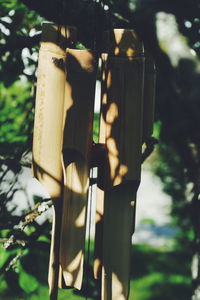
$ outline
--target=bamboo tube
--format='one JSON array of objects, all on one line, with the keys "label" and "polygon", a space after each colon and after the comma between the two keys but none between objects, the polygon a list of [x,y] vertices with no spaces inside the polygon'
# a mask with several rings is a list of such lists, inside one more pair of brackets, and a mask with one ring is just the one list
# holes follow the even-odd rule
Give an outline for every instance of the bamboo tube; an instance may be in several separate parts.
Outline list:
[{"label": "bamboo tube", "polygon": [[[62,179],[62,166],[61,161],[62,139],[63,115],[64,94],[65,76],[64,67],[65,69],[65,52],[60,46],[56,44],[59,34],[55,26],[51,24],[43,24],[43,33],[39,56],[38,71],[37,90],[36,97],[35,118],[33,144],[33,174],[42,184],[53,199],[60,197],[61,193]],[[44,37],[48,32],[49,42],[43,42]],[[49,31],[53,33],[51,38]],[[56,102],[55,99],[59,99]]]},{"label": "bamboo tube", "polygon": [[67,49],[67,77],[65,91],[65,104],[66,114],[64,134],[63,152],[64,164],[64,185],[62,222],[60,252],[60,262],[64,279],[66,285],[80,289],[82,284],[84,255],[86,220],[87,198],[89,183],[89,176],[90,154],[92,143],[92,133],[93,119],[94,99],[96,75],[96,68],[94,55],[87,50],[77,50]]},{"label": "bamboo tube", "polygon": [[62,154],[63,126],[64,93],[65,87],[65,50],[66,44],[70,39],[74,39],[75,33],[75,29],[71,27],[59,26],[49,23],[44,23],[42,29],[42,39],[39,53],[38,74],[36,99],[35,116],[33,144],[33,175],[37,178],[47,191],[54,203],[53,212],[53,218],[52,235],[49,268],[49,286],[51,299],[57,299],[57,292],[59,268],[59,253],[60,235],[61,215],[62,205],[61,201],[63,185],[63,175],[61,158]]},{"label": "bamboo tube", "polygon": [[138,39],[134,31],[117,29],[112,34],[107,34],[110,45],[106,69],[106,78],[107,92],[106,101],[107,111],[104,115],[105,123],[105,142],[107,158],[104,175],[104,183],[102,188],[104,193],[103,242],[103,258],[102,281],[102,300],[119,300],[128,299],[129,287],[131,237],[133,232],[133,220],[135,207],[136,193],[140,181],[141,163],[141,157],[143,114],[143,99],[144,67],[143,48],[142,44]]},{"label": "bamboo tube", "polygon": [[134,222],[133,217],[137,185],[134,187],[135,181],[129,181],[114,187],[108,191],[105,192],[104,217],[103,238],[103,258],[102,281],[102,299],[111,300],[119,300],[128,299],[129,291],[131,256],[131,240]]},{"label": "bamboo tube", "polygon": [[[94,265],[93,269],[94,273],[94,279],[101,279],[102,259],[102,255],[103,233],[103,225],[104,203],[104,191],[102,187],[104,175],[104,161],[98,169],[98,181],[96,199],[96,216],[95,220],[96,224],[95,229],[95,234],[94,257]],[[106,107],[107,101],[106,74],[106,70],[108,54],[104,52],[101,56],[102,64],[102,68],[101,91],[101,110],[100,115],[99,138],[99,143],[105,146],[106,138],[106,124],[104,114],[104,108]]]},{"label": "bamboo tube", "polygon": [[95,229],[95,236],[94,255],[94,265],[93,269],[94,273],[94,278],[97,279],[101,279],[102,263],[102,255],[103,235],[103,224],[104,204],[104,191],[99,188],[97,188],[96,208],[96,216],[95,220],[96,224]]},{"label": "bamboo tube", "polygon": [[156,76],[156,72],[154,63],[152,58],[146,51],[145,54],[145,67],[144,88],[144,99],[143,120],[143,142],[146,142],[151,136],[153,132],[154,113],[155,107],[155,92]]}]

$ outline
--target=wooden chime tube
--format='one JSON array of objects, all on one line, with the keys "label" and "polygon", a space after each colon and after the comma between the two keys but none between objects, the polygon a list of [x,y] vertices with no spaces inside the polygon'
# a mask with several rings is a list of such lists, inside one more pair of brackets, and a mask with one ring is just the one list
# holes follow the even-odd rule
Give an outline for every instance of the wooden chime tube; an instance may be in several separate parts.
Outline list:
[{"label": "wooden chime tube", "polygon": [[103,225],[104,203],[104,182],[105,162],[106,156],[105,158],[106,126],[106,122],[105,118],[107,99],[107,86],[106,82],[107,76],[106,74],[107,70],[107,66],[108,54],[104,52],[101,56],[101,60],[102,64],[101,69],[101,110],[100,114],[99,137],[99,143],[102,149],[102,154],[100,158],[101,162],[101,168],[99,165],[98,172],[98,180],[96,200],[96,223],[95,234],[94,257],[94,268],[93,266],[94,274],[94,278],[99,280],[101,279],[102,263],[102,259],[103,229]]},{"label": "wooden chime tube", "polygon": [[53,209],[53,218],[52,235],[50,256],[49,269],[49,280],[50,296],[52,300],[57,298],[57,293],[59,270],[59,256],[60,234],[62,203],[63,179],[62,158],[63,124],[63,117],[65,85],[66,78],[65,71],[65,59],[66,55],[65,51],[66,43],[75,38],[75,29],[72,27],[60,26],[49,23],[44,23],[42,27],[42,39],[39,54],[38,73],[36,99],[35,116],[33,144],[33,174],[41,183],[48,193],[54,204]]},{"label": "wooden chime tube", "polygon": [[145,51],[145,67],[144,88],[144,99],[143,120],[143,142],[146,142],[151,136],[153,132],[154,113],[155,107],[155,93],[156,75],[156,71],[154,62],[150,54]]},{"label": "wooden chime tube", "polygon": [[[104,170],[100,168],[99,175],[98,184],[104,195],[103,213],[103,224],[102,267],[102,300],[122,300],[128,299],[129,290],[131,238],[133,231],[133,222],[137,189],[140,181],[142,136],[143,130],[143,99],[144,77],[144,67],[143,46],[133,30],[127,30],[117,29],[107,34],[108,38],[109,50],[105,60],[103,73],[105,77],[106,86],[103,91],[103,105],[100,132],[101,143],[105,142],[105,163]],[[98,201],[102,202],[102,198]]]},{"label": "wooden chime tube", "polygon": [[67,49],[66,66],[67,73],[65,89],[65,120],[63,146],[64,174],[63,208],[62,217],[60,251],[60,262],[65,285],[80,289],[82,284],[85,240],[87,200],[89,184],[90,155],[92,144],[92,139],[93,117],[95,89],[96,75],[96,64],[94,54],[87,50]]}]

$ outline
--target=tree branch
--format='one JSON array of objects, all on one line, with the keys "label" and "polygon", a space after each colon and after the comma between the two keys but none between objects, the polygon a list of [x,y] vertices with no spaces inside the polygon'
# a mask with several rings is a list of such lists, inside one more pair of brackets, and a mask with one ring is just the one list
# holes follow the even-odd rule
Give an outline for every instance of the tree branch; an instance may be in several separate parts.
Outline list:
[{"label": "tree branch", "polygon": [[[22,220],[16,225],[14,227],[15,230],[24,231],[25,227],[29,224],[33,222],[39,216],[48,210],[53,204],[51,199],[47,198],[48,199],[43,199],[42,202],[38,202],[32,210],[26,214],[22,216]],[[23,247],[25,247],[27,243],[31,242],[27,239],[28,240],[24,240],[16,239],[14,235],[12,235],[7,239],[0,239],[0,243],[4,243],[3,244],[4,249],[7,249],[16,244],[20,245]]]},{"label": "tree branch", "polygon": [[53,204],[51,199],[49,198],[45,199],[41,200],[43,201],[37,203],[33,209],[23,216],[22,217],[23,220],[17,225],[13,228],[23,231],[25,231],[24,230],[26,226],[34,221],[35,221],[36,218],[48,210]]}]

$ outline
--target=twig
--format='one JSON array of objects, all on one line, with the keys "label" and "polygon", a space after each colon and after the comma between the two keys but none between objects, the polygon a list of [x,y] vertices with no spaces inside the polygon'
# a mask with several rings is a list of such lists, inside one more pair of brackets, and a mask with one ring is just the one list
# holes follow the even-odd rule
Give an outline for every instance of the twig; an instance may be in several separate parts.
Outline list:
[{"label": "twig", "polygon": [[38,202],[32,210],[23,216],[24,218],[24,220],[23,221],[19,221],[21,222],[13,228],[23,231],[24,231],[25,227],[30,223],[31,223],[39,216],[49,209],[52,205],[53,204],[51,199],[47,198],[48,199],[43,199],[42,202]]},{"label": "twig", "polygon": [[19,253],[11,260],[5,270],[6,270],[6,272],[10,270],[11,268],[14,269],[16,268],[17,262],[21,257],[23,254],[25,250],[25,248],[23,249],[21,249]]},{"label": "twig", "polygon": [[27,240],[21,240],[17,239],[17,241],[14,236],[15,235],[12,235],[8,238],[10,239],[4,238],[0,238],[0,244],[1,242],[3,244],[3,248],[6,249],[7,249],[12,245],[19,245],[23,247],[27,244],[28,244],[29,241]]},{"label": "twig", "polygon": [[[23,220],[22,220],[16,225],[14,227],[15,230],[24,231],[25,227],[29,224],[33,222],[39,216],[49,209],[52,205],[53,204],[51,199],[45,199],[41,202],[37,203],[35,207],[29,212],[23,216],[22,215]],[[3,245],[3,249],[7,249],[12,246],[17,244],[22,246],[23,247],[30,241],[26,240],[23,240],[15,239],[15,237],[16,236],[12,235],[7,239],[0,239],[0,244],[2,241]]]}]

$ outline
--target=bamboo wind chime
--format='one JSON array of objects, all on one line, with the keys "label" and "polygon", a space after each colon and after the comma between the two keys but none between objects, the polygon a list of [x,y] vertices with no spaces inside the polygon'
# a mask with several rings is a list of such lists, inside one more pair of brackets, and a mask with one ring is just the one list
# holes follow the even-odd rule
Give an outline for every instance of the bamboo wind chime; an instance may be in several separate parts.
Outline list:
[{"label": "bamboo wind chime", "polygon": [[147,57],[145,62],[143,46],[133,30],[116,29],[104,33],[104,50],[101,56],[102,65],[101,94],[101,107],[99,131],[99,143],[94,145],[93,140],[93,124],[95,89],[97,68],[98,63],[95,55],[92,51],[74,49],[76,38],[76,29],[72,27],[61,26],[45,23],[42,30],[42,40],[39,54],[38,77],[36,100],[33,146],[33,173],[46,189],[53,201],[54,206],[52,235],[49,268],[49,284],[51,300],[57,299],[57,288],[73,287],[81,290],[83,279],[84,268],[85,238],[88,203],[89,177],[91,165],[96,165],[98,169],[96,207],[96,220],[94,262],[94,278],[101,280],[101,300],[119,300],[128,299],[129,292],[131,239],[134,229],[134,220],[137,189],[140,181],[142,145],[152,134],[154,99],[155,73],[152,61]]}]

